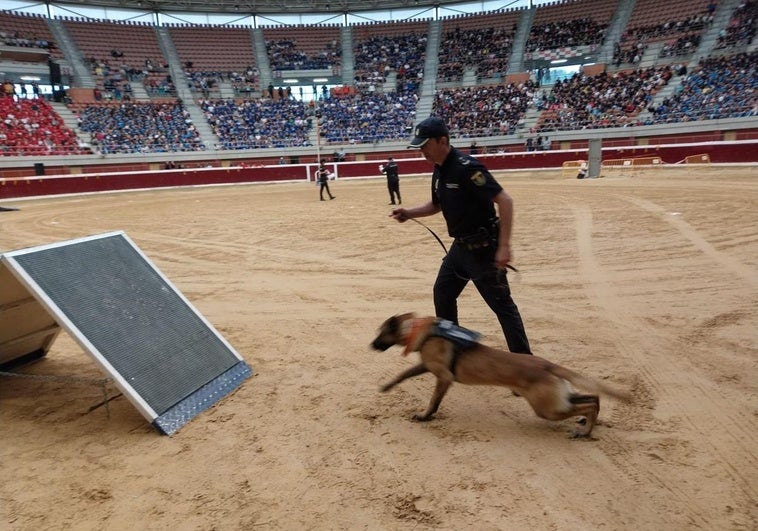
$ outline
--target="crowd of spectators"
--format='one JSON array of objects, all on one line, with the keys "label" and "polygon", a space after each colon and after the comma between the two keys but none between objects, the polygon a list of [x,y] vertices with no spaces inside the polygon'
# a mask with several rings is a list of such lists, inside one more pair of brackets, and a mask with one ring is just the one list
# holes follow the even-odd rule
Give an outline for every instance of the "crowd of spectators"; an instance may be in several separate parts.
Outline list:
[{"label": "crowd of spectators", "polygon": [[[446,121],[452,136],[460,138],[511,135],[520,130],[530,104],[543,112],[530,137],[550,131],[592,129],[758,115],[756,52],[702,59],[698,68],[689,74],[673,95],[654,105],[654,96],[677,72],[677,64],[588,76],[580,73],[556,82],[550,94],[539,90],[539,78],[518,84],[479,86],[441,90],[435,95],[432,112]],[[219,83],[229,80],[237,95],[258,91],[258,71],[253,66],[240,73],[198,70],[184,64],[190,88],[201,97],[199,103],[218,140],[216,148],[230,150],[308,146],[315,119],[324,142],[362,144],[407,139],[415,122],[427,42],[425,33],[399,36],[377,35],[355,43],[356,90],[338,95],[325,95],[310,107],[281,88],[276,92],[271,84],[261,99],[237,101],[217,99]],[[151,95],[176,95],[174,83],[164,67],[147,59],[130,63],[119,50],[111,50],[111,58],[87,59],[97,82],[94,98],[115,103],[88,106],[79,113],[79,129],[90,134],[90,145],[105,154],[197,151],[206,149],[185,108],[178,101],[133,103],[131,81],[141,81]],[[17,97],[4,83],[0,101],[0,148],[2,154],[47,155],[91,152],[43,99]],[[459,82],[466,70],[475,69],[478,80],[504,77],[513,43],[514,28],[453,29],[442,36],[438,66],[439,81]],[[714,2],[704,12],[626,31],[614,48],[614,64],[638,64],[651,41],[663,41],[659,57],[687,56],[698,48],[703,30],[713,23]],[[526,52],[603,43],[607,26],[586,18],[534,25],[526,44]],[[311,56],[299,50],[294,40],[283,39],[265,42],[273,70],[330,69],[341,64],[340,51],[333,41],[323,51]],[[754,39],[758,0],[742,0],[718,38],[717,49],[748,45]],[[53,43],[0,31],[0,39],[8,45],[49,48]],[[390,93],[376,88],[394,73],[398,84]],[[646,108],[652,117],[643,123],[638,115]]]},{"label": "crowd of spectators", "polygon": [[126,153],[149,153],[197,151],[205,149],[200,137],[193,124],[188,112],[180,102],[122,102],[117,104],[87,105],[78,116],[79,129],[91,135],[90,143],[103,154]]},{"label": "crowd of spectators", "polygon": [[617,68],[623,63],[632,64],[638,64],[641,60],[644,53],[648,46],[647,44],[640,40],[630,42],[626,42],[623,46],[618,42],[614,43],[613,62]]},{"label": "crowd of spectators", "polygon": [[[0,154],[7,156],[34,156],[84,154],[92,153],[87,147],[80,144],[75,132],[66,126],[61,118],[46,100],[39,98],[19,98],[14,96],[12,89],[9,94],[4,90],[0,96]],[[13,87],[12,83],[6,82],[2,85],[5,90],[8,84]]]},{"label": "crowd of spectators", "polygon": [[519,84],[471,87],[442,90],[436,96],[433,106],[433,113],[445,120],[452,135],[459,137],[471,137],[494,136],[513,134],[524,122],[524,116],[538,89],[537,82],[527,81]]},{"label": "crowd of spectators", "polygon": [[216,71],[201,71],[190,68],[186,68],[184,72],[190,90],[206,99],[211,98],[211,92],[217,92],[218,90],[220,81],[223,80],[223,73]]},{"label": "crowd of spectators", "polygon": [[259,100],[246,100],[239,102],[231,100],[202,100],[200,105],[208,122],[219,139],[218,149],[230,150],[295,147],[310,145],[309,134],[312,124],[305,104],[292,98],[275,99],[264,98]]},{"label": "crowd of spectators", "polygon": [[266,48],[272,69],[276,71],[287,70],[311,70],[330,69],[341,65],[341,51],[338,46],[335,46],[331,43],[323,50],[315,54],[310,55],[298,49],[296,41],[289,39],[274,40],[266,41]]},{"label": "crowd of spectators", "polygon": [[122,51],[114,49],[110,51],[111,59],[91,57],[85,59],[96,82],[95,99],[99,101],[131,101],[133,94],[132,82],[142,82],[149,94],[159,96],[166,95],[173,96],[177,93],[170,76],[164,73],[167,69],[167,65],[159,65],[146,58],[142,63],[126,58]]},{"label": "crowd of spectators", "polygon": [[532,26],[525,48],[526,52],[534,52],[538,50],[550,50],[565,47],[573,47],[585,45],[599,45],[604,41],[607,25],[599,23],[589,17],[552,22]]},{"label": "crowd of spectators", "polygon": [[512,48],[514,30],[510,31],[503,28],[471,29],[467,30],[456,29],[446,33],[441,40],[437,77],[440,81],[460,81],[466,68],[475,68],[477,79],[483,79],[504,76]]},{"label": "crowd of spectators", "polygon": [[714,19],[713,12],[715,9],[715,4],[709,4],[708,8],[704,12],[692,15],[683,19],[671,20],[651,25],[634,27],[624,32],[621,37],[622,44],[632,41],[652,42],[674,37],[681,34],[695,34],[700,35],[704,29],[712,24]]},{"label": "crowd of spectators", "polygon": [[714,57],[701,59],[697,68],[685,78],[675,94],[665,99],[658,105],[649,109],[653,116],[652,123],[665,123],[752,116],[758,116],[758,73],[756,69],[758,62],[758,52],[754,51],[750,53],[742,53],[731,56]]},{"label": "crowd of spectators", "polygon": [[693,54],[697,49],[700,43],[701,37],[701,33],[690,33],[682,35],[675,39],[665,42],[660,51],[659,56],[661,58],[683,56],[687,56]]},{"label": "crowd of spectators", "polygon": [[242,72],[233,71],[228,73],[228,77],[236,96],[249,97],[260,88],[259,79],[259,71],[257,67],[249,66]]},{"label": "crowd of spectators", "polygon": [[177,94],[175,84],[171,75],[169,74],[147,74],[142,80],[145,89],[151,97],[175,97]]},{"label": "crowd of spectators", "polygon": [[567,80],[557,81],[543,106],[544,110],[536,127],[536,131],[577,130],[642,125],[637,115],[652,103],[654,96],[670,79],[675,73],[671,64],[610,74],[606,72],[593,76],[587,76],[579,72]]},{"label": "crowd of spectators", "polygon": [[728,26],[720,31],[715,48],[720,49],[750,45],[755,37],[758,13],[758,0],[742,0],[732,13]]},{"label": "crowd of spectators", "polygon": [[412,130],[414,124],[416,107],[418,98],[416,94],[398,92],[382,93],[364,90],[351,94],[347,94],[337,97],[333,96],[323,101],[319,106],[321,113],[320,134],[328,142],[357,144],[406,139]]},{"label": "crowd of spectators", "polygon": [[395,72],[397,77],[396,92],[418,92],[422,80],[427,37],[425,33],[420,35],[413,33],[405,36],[373,36],[356,44],[354,48],[354,56],[356,83],[360,88],[385,82],[390,72]]},{"label": "crowd of spectators", "polygon": [[259,76],[257,68],[251,66],[245,67],[244,72],[228,71],[230,72],[217,71],[197,70],[192,67],[191,63],[186,63],[184,72],[187,79],[189,87],[191,91],[204,99],[218,98],[220,95],[220,83],[228,81],[237,97],[250,97],[259,87]]},{"label": "crowd of spectators", "polygon": [[31,47],[49,50],[53,48],[53,43],[43,38],[32,35],[24,35],[17,31],[6,31],[0,28],[0,42],[7,46]]}]

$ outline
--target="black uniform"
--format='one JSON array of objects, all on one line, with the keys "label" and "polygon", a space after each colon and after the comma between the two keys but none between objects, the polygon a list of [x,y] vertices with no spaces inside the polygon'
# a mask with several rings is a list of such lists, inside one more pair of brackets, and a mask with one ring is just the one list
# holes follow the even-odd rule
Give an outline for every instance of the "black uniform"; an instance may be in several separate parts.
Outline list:
[{"label": "black uniform", "polygon": [[321,201],[324,201],[323,193],[325,189],[331,201],[335,197],[331,193],[328,185],[329,175],[329,170],[324,166],[320,166],[316,171],[316,177],[320,185],[320,190],[319,192]]},{"label": "black uniform", "polygon": [[387,182],[390,199],[390,204],[396,204],[395,197],[397,198],[397,204],[402,204],[399,186],[399,173],[397,163],[393,160],[389,160],[382,170],[382,173],[386,174],[387,178]]},{"label": "black uniform", "polygon": [[437,316],[458,323],[457,299],[469,280],[473,282],[485,301],[497,316],[510,351],[518,353],[531,353],[530,348],[519,311],[511,296],[506,276],[495,264],[499,228],[493,198],[501,192],[502,188],[481,162],[459,150],[452,148],[442,166],[435,166],[432,181],[432,202],[441,208],[447,224],[448,232],[454,241],[440,268],[434,287],[434,303]]}]

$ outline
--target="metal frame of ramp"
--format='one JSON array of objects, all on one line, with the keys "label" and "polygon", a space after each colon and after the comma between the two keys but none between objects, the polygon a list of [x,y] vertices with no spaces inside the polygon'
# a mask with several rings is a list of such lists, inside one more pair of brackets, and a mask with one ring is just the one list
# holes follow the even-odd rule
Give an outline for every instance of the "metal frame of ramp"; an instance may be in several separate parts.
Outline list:
[{"label": "metal frame of ramp", "polygon": [[150,261],[123,231],[118,231],[0,254],[0,340],[0,365],[6,366],[44,356],[62,327],[89,354],[139,412],[161,432],[170,435],[238,387],[253,371],[234,349]]}]

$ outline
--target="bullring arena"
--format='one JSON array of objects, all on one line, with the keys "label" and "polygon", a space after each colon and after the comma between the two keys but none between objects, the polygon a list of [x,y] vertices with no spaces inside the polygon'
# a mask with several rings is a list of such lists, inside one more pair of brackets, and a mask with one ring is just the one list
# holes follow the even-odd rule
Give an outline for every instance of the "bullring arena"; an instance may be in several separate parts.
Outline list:
[{"label": "bullring arena", "polygon": [[[444,0],[386,1],[358,0],[334,2],[205,0],[12,0],[0,10],[0,459],[0,530],[545,531],[756,531],[758,525],[758,102],[755,0],[513,0],[501,5]],[[435,380],[424,374],[382,394],[378,388],[416,362],[397,346],[380,353],[368,347],[385,318],[400,313],[433,314],[432,286],[445,250],[451,244],[441,215],[399,225],[389,217],[387,182],[378,167],[392,156],[398,162],[404,207],[428,201],[432,166],[405,145],[419,120],[431,115],[445,119],[453,145],[480,158],[515,200],[511,288],[535,354],[630,393],[629,403],[604,397],[591,439],[570,439],[575,420],[546,422],[508,388],[453,385],[432,422],[410,420],[428,404]],[[182,387],[190,360],[203,368],[217,361],[175,308],[162,306],[163,286],[129,274],[135,264],[118,253],[94,257],[58,243],[123,232],[207,321],[253,373],[216,392],[181,426],[165,432],[132,393],[147,373],[159,394]],[[461,325],[480,332],[487,345],[505,347],[496,318],[470,284],[459,299]],[[31,248],[67,250],[40,268],[57,280],[36,291],[16,260]],[[110,373],[76,327],[83,323],[104,342],[127,353]],[[321,158],[334,174],[331,201],[320,201],[313,174]],[[64,291],[79,321],[52,320],[54,290]],[[192,344],[193,358],[163,347],[178,338]],[[175,325],[165,343],[152,317],[158,314]],[[170,413],[198,396],[194,389],[167,406]],[[10,368],[19,353],[40,359]],[[32,352],[48,336],[56,340]],[[145,348],[129,348],[136,337]]]},{"label": "bullring arena", "polygon": [[[758,428],[755,319],[758,288],[758,188],[755,165],[642,168],[583,181],[554,171],[498,173],[498,179],[515,199],[514,264],[521,270],[510,281],[535,353],[632,392],[632,404],[602,400],[599,424],[588,442],[567,439],[573,421],[553,423],[536,418],[524,401],[502,388],[453,386],[435,421],[419,425],[409,418],[426,405],[434,382],[428,375],[408,381],[385,395],[377,387],[413,363],[396,348],[378,354],[367,347],[381,321],[398,312],[433,313],[430,290],[443,250],[421,226],[389,220],[386,187],[383,179],[339,180],[331,185],[337,200],[319,203],[313,183],[292,182],[4,200],[20,210],[0,214],[3,251],[123,229],[257,372],[232,394],[171,437],[161,437],[113,387],[107,415],[97,386],[4,377],[0,391],[4,476],[0,492],[0,514],[4,529],[635,529],[755,529],[758,524]],[[27,373],[102,377],[90,358],[63,333],[45,359],[23,369]],[[496,320],[470,285],[460,300],[462,324],[483,333],[488,344],[504,346]],[[429,173],[402,178],[403,204],[413,205],[428,199]],[[423,220],[447,242],[441,216]]]}]

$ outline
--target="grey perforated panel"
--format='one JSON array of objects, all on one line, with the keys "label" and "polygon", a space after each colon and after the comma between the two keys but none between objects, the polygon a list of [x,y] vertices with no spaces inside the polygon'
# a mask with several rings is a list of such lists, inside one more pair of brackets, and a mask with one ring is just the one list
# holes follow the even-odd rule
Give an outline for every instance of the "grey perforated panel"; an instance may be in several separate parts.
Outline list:
[{"label": "grey perforated panel", "polygon": [[240,362],[228,346],[200,317],[125,237],[117,234],[14,256],[16,260],[60,310],[137,393],[159,416]]}]

